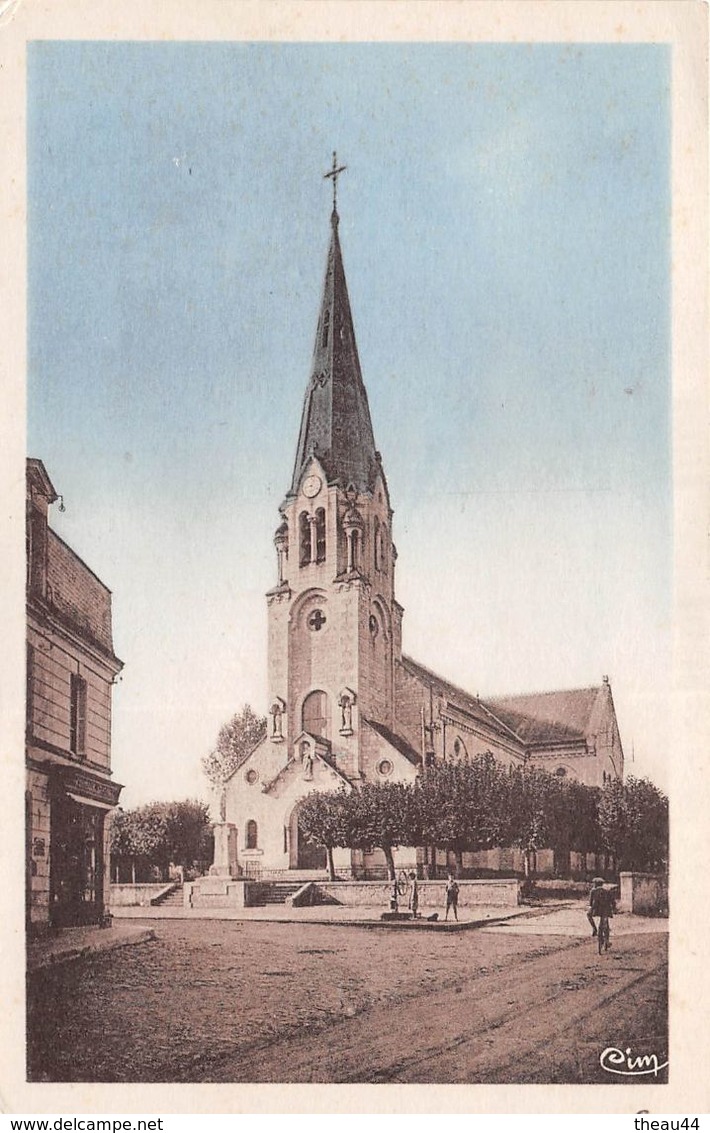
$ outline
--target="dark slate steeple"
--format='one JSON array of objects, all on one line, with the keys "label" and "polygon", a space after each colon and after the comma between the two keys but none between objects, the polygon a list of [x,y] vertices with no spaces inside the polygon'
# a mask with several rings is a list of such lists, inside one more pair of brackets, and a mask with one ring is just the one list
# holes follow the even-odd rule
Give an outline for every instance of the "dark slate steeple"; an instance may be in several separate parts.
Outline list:
[{"label": "dark slate steeple", "polygon": [[362,379],[338,233],[339,219],[334,199],[331,221],[332,230],[327,262],[320,315],[318,323],[310,378],[305,397],[291,491],[297,492],[303,471],[311,456],[315,455],[323,467],[329,484],[338,484],[345,490],[351,483],[359,492],[372,489],[378,463],[366,391]]}]

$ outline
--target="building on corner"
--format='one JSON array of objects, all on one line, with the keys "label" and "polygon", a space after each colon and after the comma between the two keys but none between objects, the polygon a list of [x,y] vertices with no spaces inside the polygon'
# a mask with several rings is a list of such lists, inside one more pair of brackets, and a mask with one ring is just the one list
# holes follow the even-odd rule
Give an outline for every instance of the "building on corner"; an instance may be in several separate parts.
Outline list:
[{"label": "building on corner", "polygon": [[123,665],[113,650],[111,592],[69,546],[48,525],[49,506],[59,498],[41,460],[27,460],[26,504],[27,580],[26,813],[26,910],[28,929],[34,933],[50,927],[100,923],[104,915],[109,882],[109,819],[122,789],[111,777],[111,718],[112,686]]}]

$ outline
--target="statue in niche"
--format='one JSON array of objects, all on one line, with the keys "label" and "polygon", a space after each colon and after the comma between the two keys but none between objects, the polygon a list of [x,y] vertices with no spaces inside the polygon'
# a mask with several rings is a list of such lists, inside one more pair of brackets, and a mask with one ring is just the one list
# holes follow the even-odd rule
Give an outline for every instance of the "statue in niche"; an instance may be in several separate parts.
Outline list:
[{"label": "statue in niche", "polygon": [[352,723],[352,719],[353,697],[348,693],[342,693],[338,702],[341,709],[341,722],[340,733],[349,735],[353,732]]},{"label": "statue in niche", "polygon": [[310,781],[313,777],[313,754],[310,746],[305,740],[301,746],[301,753],[303,768],[303,778]]},{"label": "statue in niche", "polygon": [[272,716],[272,740],[278,741],[283,740],[283,716],[285,708],[284,702],[279,699],[274,702],[271,707],[270,712]]}]

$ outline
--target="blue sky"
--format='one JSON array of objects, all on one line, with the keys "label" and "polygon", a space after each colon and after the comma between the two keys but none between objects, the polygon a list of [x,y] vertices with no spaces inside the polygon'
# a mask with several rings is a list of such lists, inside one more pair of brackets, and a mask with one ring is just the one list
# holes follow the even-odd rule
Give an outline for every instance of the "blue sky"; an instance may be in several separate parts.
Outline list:
[{"label": "blue sky", "polygon": [[128,805],[152,797],[176,797],[202,789],[197,763],[222,721],[246,700],[265,709],[266,590],[276,581],[272,534],[289,481],[314,335],[328,237],[329,187],[322,179],[334,147],[349,169],[340,182],[341,237],[362,367],[393,502],[406,650],[481,695],[591,684],[610,674],[627,754],[635,749],[634,769],[665,785],[667,692],[670,676],[669,51],[655,45],[165,44],[52,41],[30,45],[28,74],[29,302],[28,452],[42,458],[68,509],[52,523],[114,590],[114,642],[127,667],[115,695],[114,767]]}]

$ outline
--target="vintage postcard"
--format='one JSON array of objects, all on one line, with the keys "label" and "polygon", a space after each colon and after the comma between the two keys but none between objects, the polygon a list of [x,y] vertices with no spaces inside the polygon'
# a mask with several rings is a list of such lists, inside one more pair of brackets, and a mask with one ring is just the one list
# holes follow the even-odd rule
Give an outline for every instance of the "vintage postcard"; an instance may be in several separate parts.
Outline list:
[{"label": "vintage postcard", "polygon": [[2,211],[8,282],[3,310],[4,681],[6,882],[2,1104],[9,1113],[263,1112],[698,1113],[707,1111],[707,546],[707,7],[694,3],[243,3],[41,4],[0,4],[0,113],[8,165]]}]

